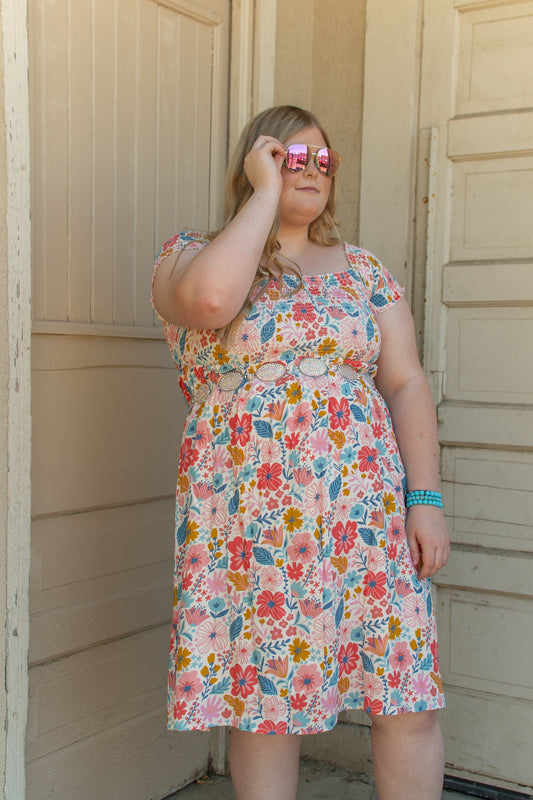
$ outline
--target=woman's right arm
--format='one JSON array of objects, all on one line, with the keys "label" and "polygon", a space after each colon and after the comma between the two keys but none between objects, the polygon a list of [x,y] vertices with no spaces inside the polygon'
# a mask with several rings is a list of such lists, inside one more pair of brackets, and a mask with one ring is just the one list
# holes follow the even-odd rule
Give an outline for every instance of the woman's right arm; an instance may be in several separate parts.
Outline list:
[{"label": "woman's right arm", "polygon": [[282,183],[281,168],[285,152],[282,144],[272,137],[260,136],[245,159],[245,172],[254,189],[253,193],[240,211],[222,232],[201,251],[186,249],[177,254],[170,255],[161,262],[156,272],[153,290],[153,302],[159,314],[170,323],[184,327],[214,329],[223,327],[233,320],[240,310],[247,296],[253,281],[277,210]]}]

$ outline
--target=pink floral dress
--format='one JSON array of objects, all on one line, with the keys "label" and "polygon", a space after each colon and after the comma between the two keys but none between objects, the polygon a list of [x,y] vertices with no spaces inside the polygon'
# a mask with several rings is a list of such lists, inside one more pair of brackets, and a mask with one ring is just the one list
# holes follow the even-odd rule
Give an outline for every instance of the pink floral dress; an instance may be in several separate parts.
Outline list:
[{"label": "pink floral dress", "polygon": [[[179,383],[190,406],[180,452],[176,499],[175,595],[170,652],[168,727],[176,730],[205,729],[223,724],[261,733],[316,733],[333,728],[342,709],[364,708],[368,713],[386,715],[444,707],[429,580],[417,580],[405,538],[405,476],[387,408],[373,382],[381,341],[376,316],[400,299],[402,290],[377,259],[364,250],[345,244],[346,269],[339,273],[303,277],[303,287],[290,295],[297,281],[287,276],[273,284],[254,305],[225,348],[213,331],[186,329],[164,322],[164,332],[179,373]],[[186,245],[201,248],[200,233],[184,232],[166,242],[156,262]]]}]

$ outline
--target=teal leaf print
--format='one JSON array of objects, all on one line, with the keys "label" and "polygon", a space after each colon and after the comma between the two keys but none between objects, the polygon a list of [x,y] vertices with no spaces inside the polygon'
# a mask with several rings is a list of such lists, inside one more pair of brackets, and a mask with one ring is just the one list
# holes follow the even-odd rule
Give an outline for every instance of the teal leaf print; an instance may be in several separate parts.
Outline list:
[{"label": "teal leaf print", "polygon": [[366,418],[362,410],[359,406],[355,404],[351,404],[350,407],[351,412],[355,420],[361,422],[365,422]]},{"label": "teal leaf print", "polygon": [[387,305],[387,300],[384,295],[380,293],[376,293],[371,296],[370,301],[374,306],[379,307],[383,307]]},{"label": "teal leaf print", "polygon": [[272,680],[261,675],[258,675],[258,682],[260,687],[263,694],[268,695],[276,695],[277,693],[275,685]]},{"label": "teal leaf print", "polygon": [[265,344],[269,340],[271,339],[275,332],[276,328],[275,320],[271,319],[262,327],[261,332],[261,344]]},{"label": "teal leaf print", "polygon": [[186,539],[187,523],[187,518],[184,519],[180,526],[178,527],[176,532],[177,542],[179,545],[183,545]]},{"label": "teal leaf print", "polygon": [[273,433],[272,426],[267,422],[263,420],[254,420],[254,426],[258,435],[262,438],[273,438]]},{"label": "teal leaf print", "polygon": [[253,549],[253,553],[254,557],[259,564],[266,566],[274,566],[274,559],[271,553],[268,549],[256,545]]},{"label": "teal leaf print", "polygon": [[425,671],[429,671],[432,669],[433,665],[433,657],[431,653],[430,653],[421,661],[420,661],[418,665],[420,669],[424,670]]},{"label": "teal leaf print", "polygon": [[362,652],[362,660],[364,671],[369,673],[373,673],[375,672],[373,662],[365,652]]},{"label": "teal leaf print", "polygon": [[339,474],[334,480],[331,484],[329,489],[330,499],[332,503],[338,496],[342,486],[341,476]]},{"label": "teal leaf print", "polygon": [[335,626],[338,628],[342,620],[344,611],[344,601],[342,597],[341,598],[341,599],[335,615]]},{"label": "teal leaf print", "polygon": [[376,537],[374,532],[371,528],[363,527],[359,527],[358,532],[361,537],[365,543],[370,546],[376,546],[377,544]]},{"label": "teal leaf print", "polygon": [[229,630],[229,635],[230,641],[234,640],[238,637],[242,630],[243,626],[243,620],[242,616],[238,616],[231,624]]},{"label": "teal leaf print", "polygon": [[228,693],[231,685],[231,680],[230,676],[227,676],[215,684],[211,686],[210,690],[215,694],[223,694]]},{"label": "teal leaf print", "polygon": [[372,320],[369,318],[366,325],[366,334],[369,341],[373,338],[374,334],[374,326]]},{"label": "teal leaf print", "polygon": [[239,507],[239,503],[240,497],[238,489],[233,496],[231,500],[228,505],[228,514],[233,515],[237,513]]}]

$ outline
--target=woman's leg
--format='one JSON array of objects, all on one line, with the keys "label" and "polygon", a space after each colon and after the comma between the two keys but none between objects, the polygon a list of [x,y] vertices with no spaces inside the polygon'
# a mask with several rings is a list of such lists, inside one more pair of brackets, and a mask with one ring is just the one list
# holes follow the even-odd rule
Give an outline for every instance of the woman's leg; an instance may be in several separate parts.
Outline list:
[{"label": "woman's leg", "polygon": [[230,735],[230,762],[231,774],[237,800],[296,800],[298,779],[300,746],[301,740],[299,736],[291,734],[272,735],[247,732],[232,728]]},{"label": "woman's leg", "polygon": [[379,800],[440,800],[442,792],[444,767],[444,747],[437,711],[424,711],[388,716],[372,715],[372,729],[371,733],[374,771]]}]

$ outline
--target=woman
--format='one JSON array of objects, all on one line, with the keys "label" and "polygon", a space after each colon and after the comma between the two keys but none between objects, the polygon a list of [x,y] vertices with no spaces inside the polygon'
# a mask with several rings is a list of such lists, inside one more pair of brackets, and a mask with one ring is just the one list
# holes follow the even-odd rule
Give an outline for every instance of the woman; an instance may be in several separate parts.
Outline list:
[{"label": "woman", "polygon": [[440,797],[443,771],[442,739],[436,713],[444,704],[428,578],[447,562],[449,544],[438,492],[438,444],[432,396],[417,357],[411,314],[396,281],[370,253],[340,242],[335,223],[335,175],[340,160],[313,114],[285,105],[261,113],[245,128],[227,175],[228,223],[215,237],[185,231],[164,244],[154,271],[153,301],[180,374],[180,384],[191,406],[181,447],[176,510],[176,586],[170,661],[169,728],[179,730],[231,725],[230,762],[237,800],[288,800],[296,797],[300,735],[331,729],[344,708],[364,708],[371,715],[374,768],[380,800],[432,800]]}]

